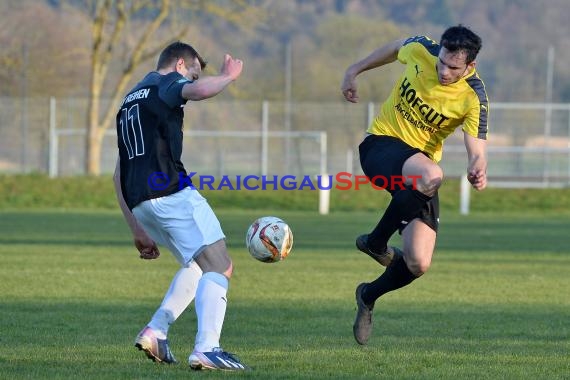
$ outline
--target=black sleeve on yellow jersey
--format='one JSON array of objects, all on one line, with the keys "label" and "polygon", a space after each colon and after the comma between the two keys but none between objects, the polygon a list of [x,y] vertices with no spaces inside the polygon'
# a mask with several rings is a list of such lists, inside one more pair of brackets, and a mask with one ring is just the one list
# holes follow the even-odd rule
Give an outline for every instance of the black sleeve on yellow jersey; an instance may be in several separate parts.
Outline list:
[{"label": "black sleeve on yellow jersey", "polygon": [[411,37],[404,41],[403,46],[415,42],[420,44],[432,55],[436,57],[439,55],[440,47],[436,42],[429,38],[425,36],[413,36],[415,37]]},{"label": "black sleeve on yellow jersey", "polygon": [[488,100],[486,92],[485,87],[481,79],[478,76],[474,75],[469,78],[466,81],[473,90],[479,99],[480,107],[478,131],[478,138],[486,140],[488,128],[487,129],[488,107]]}]

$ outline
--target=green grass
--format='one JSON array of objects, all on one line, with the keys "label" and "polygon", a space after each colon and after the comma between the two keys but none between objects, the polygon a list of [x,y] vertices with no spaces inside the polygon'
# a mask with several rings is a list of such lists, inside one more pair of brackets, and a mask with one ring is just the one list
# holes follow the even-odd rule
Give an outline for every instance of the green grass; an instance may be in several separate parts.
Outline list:
[{"label": "green grass", "polygon": [[[41,174],[29,174],[27,175],[0,175],[0,210],[49,208],[66,209],[98,209],[117,210],[117,204],[110,176],[92,177],[67,177],[51,179]],[[471,191],[471,211],[476,212],[520,212],[561,213],[570,211],[570,187],[558,189],[513,189],[489,188],[482,192]],[[261,210],[265,209],[311,211],[317,210],[319,192],[308,189],[288,191],[284,190],[226,190],[214,190],[204,189],[201,193],[205,195],[216,210],[223,209]],[[344,190],[332,189],[331,194],[330,207],[332,212],[343,211],[364,211],[375,212],[389,203],[389,195],[384,191],[375,190],[369,186],[364,186],[357,190]],[[440,204],[443,211],[457,212],[459,208],[459,180],[446,179],[440,190]]]},{"label": "green grass", "polygon": [[355,313],[354,288],[359,282],[375,278],[382,269],[352,247],[355,235],[372,227],[377,214],[366,212],[337,212],[325,217],[302,211],[277,212],[292,226],[296,244],[288,260],[275,264],[256,263],[244,249],[243,240],[247,225],[256,217],[275,212],[218,210],[235,264],[222,343],[255,370],[248,373],[193,372],[184,364],[194,341],[196,319],[192,305],[170,330],[171,347],[182,365],[170,366],[153,364],[132,346],[134,338],[157,307],[178,265],[165,248],[161,259],[151,262],[139,260],[121,215],[116,211],[0,211],[0,379],[185,379],[189,378],[316,379],[568,379],[570,371],[570,291],[569,214],[487,212],[461,218],[456,212],[442,212],[441,232],[431,271],[408,287],[386,295],[376,304],[374,333],[367,347],[357,346],[351,332]]}]

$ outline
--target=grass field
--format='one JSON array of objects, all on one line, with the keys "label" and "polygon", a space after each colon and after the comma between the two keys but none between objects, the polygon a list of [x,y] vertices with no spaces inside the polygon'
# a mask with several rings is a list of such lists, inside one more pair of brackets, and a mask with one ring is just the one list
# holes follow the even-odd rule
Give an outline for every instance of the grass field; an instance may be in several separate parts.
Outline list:
[{"label": "grass field", "polygon": [[443,214],[440,238],[431,271],[408,287],[387,295],[378,302],[375,311],[375,330],[368,346],[360,348],[352,337],[352,324],[355,313],[354,288],[361,281],[374,279],[382,269],[353,248],[354,237],[374,224],[375,213],[334,213],[325,217],[308,212],[278,212],[292,226],[295,236],[294,250],[286,261],[274,265],[253,261],[242,246],[247,225],[258,216],[268,214],[258,211],[218,211],[236,267],[229,294],[229,304],[222,340],[225,349],[236,354],[255,370],[247,373],[192,372],[185,364],[194,340],[196,319],[192,305],[170,330],[171,347],[182,364],[176,366],[158,365],[148,360],[132,346],[134,338],[157,307],[177,267],[167,250],[159,260],[152,262],[139,260],[121,216],[117,211],[0,211],[0,379],[185,379],[189,378],[316,379],[570,379],[570,215],[559,215],[482,213],[465,217],[449,212]]}]

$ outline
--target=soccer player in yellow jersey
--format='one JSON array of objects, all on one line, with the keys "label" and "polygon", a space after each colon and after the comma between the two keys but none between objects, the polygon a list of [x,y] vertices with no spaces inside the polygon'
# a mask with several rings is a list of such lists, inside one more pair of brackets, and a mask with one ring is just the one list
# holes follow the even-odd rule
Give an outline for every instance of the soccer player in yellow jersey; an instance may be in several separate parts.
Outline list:
[{"label": "soccer player in yellow jersey", "polygon": [[[385,293],[404,287],[426,272],[431,264],[439,221],[438,189],[442,183],[443,172],[438,163],[441,158],[443,142],[458,126],[462,126],[468,159],[467,178],[475,189],[482,190],[487,186],[486,170],[487,166],[486,148],[488,101],[484,86],[475,69],[477,55],[481,47],[481,39],[467,27],[460,25],[448,28],[443,34],[439,44],[423,35],[392,42],[374,51],[367,57],[347,67],[342,85],[342,92],[348,102],[358,102],[356,78],[360,73],[391,63],[397,60],[405,65],[405,69],[379,113],[367,130],[367,135],[359,146],[360,160],[363,171],[372,181],[375,177],[381,181],[377,185],[388,190],[392,196],[391,201],[377,225],[371,233],[359,236],[356,240],[357,248],[388,268],[376,279],[369,283],[361,283],[356,289],[357,314],[353,328],[355,339],[360,344],[366,344],[372,332],[372,313],[376,300]],[[402,235],[403,249],[386,246],[390,238],[398,229]],[[387,181],[406,178],[405,186],[385,186]]]}]

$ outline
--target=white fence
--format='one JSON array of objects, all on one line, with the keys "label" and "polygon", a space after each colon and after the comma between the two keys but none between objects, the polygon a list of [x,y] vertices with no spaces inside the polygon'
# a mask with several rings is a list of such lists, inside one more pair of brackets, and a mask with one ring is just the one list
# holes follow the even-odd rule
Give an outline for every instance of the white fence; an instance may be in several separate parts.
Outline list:
[{"label": "white fence", "polygon": [[[214,100],[187,104],[185,120],[185,141],[183,161],[189,170],[212,175],[263,174],[315,175],[323,172],[336,173],[343,171],[360,174],[357,149],[368,123],[376,114],[377,104],[323,103],[292,103],[289,108],[280,102],[231,102]],[[506,103],[491,103],[489,146],[488,144],[490,186],[560,187],[570,185],[570,104]],[[77,98],[57,100],[0,98],[0,172],[15,173],[35,171],[48,173],[53,176],[84,175],[85,118],[86,100]],[[459,130],[446,141],[442,165],[447,177],[459,178],[465,173],[466,157],[462,134]],[[102,173],[113,172],[117,153],[115,132],[112,127],[104,138],[101,161]],[[26,108],[26,104],[35,106]]]},{"label": "white fence", "polygon": [[[259,174],[265,176],[269,174],[270,153],[269,139],[279,138],[284,139],[300,139],[315,143],[318,147],[318,173],[327,173],[327,133],[323,131],[270,131],[268,123],[269,102],[262,102],[262,108],[261,129],[246,131],[241,130],[229,131],[203,130],[189,130],[184,132],[185,138],[196,139],[216,139],[229,138],[251,147],[253,142],[260,142],[259,156],[253,156],[253,162],[257,162],[259,167],[255,168],[256,164],[248,163],[248,175],[252,170]],[[50,105],[50,139],[48,160],[49,176],[53,178],[59,175],[60,156],[59,151],[60,139],[68,137],[78,137],[83,140],[87,131],[79,129],[58,129],[55,122],[56,106],[55,99],[52,99]],[[116,139],[116,132],[113,128],[105,132],[106,139]],[[220,175],[228,174],[223,169],[219,167],[214,171]]]},{"label": "white fence", "polygon": [[[488,146],[490,186],[503,187],[565,187],[570,186],[570,104],[520,103],[496,103],[492,105],[490,116],[490,133]],[[446,172],[456,174],[458,170],[463,169],[466,162],[460,158],[465,155],[465,150],[459,140],[463,137],[456,133],[445,145],[443,166]]]}]

